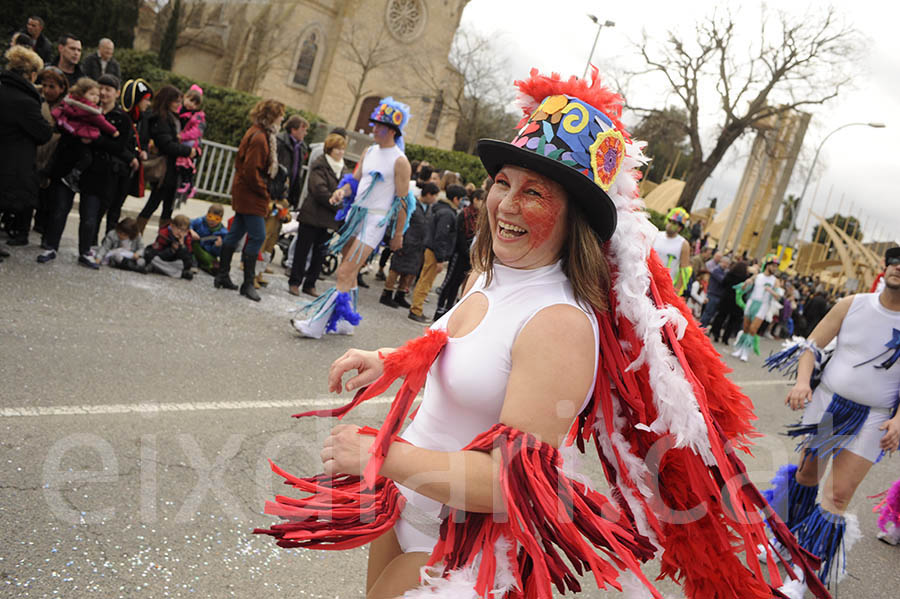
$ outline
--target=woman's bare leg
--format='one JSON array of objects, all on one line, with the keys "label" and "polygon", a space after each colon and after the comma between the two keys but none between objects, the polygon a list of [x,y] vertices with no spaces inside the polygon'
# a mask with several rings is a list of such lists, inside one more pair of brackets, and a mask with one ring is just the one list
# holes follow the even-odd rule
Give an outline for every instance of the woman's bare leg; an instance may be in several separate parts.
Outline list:
[{"label": "woman's bare leg", "polygon": [[402,553],[393,559],[384,569],[372,587],[368,589],[366,599],[392,599],[401,597],[405,592],[419,586],[419,576],[421,567],[427,563],[430,554],[423,552]]},{"label": "woman's bare leg", "polygon": [[390,530],[370,543],[369,547],[366,588],[367,595],[381,574],[395,557],[402,555],[402,550],[398,542],[394,531]]}]

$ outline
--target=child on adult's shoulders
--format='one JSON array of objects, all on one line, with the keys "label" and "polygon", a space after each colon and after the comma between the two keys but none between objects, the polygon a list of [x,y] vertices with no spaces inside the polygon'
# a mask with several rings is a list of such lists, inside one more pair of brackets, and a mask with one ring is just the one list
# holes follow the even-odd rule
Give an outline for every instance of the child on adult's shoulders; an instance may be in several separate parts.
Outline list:
[{"label": "child on adult's shoulders", "polygon": [[95,257],[97,264],[102,264],[117,268],[138,272],[145,274],[146,270],[144,266],[143,251],[144,245],[134,218],[128,217],[118,222],[115,229],[109,232],[103,240],[96,253]]},{"label": "child on adult's shoulders", "polygon": [[223,224],[224,212],[224,205],[217,203],[212,203],[205,216],[195,218],[190,223],[192,242],[192,252],[200,269],[212,275],[216,274],[223,241],[228,232],[228,228]]},{"label": "child on adult's shoulders", "polygon": [[192,240],[190,219],[182,213],[174,216],[171,222],[165,227],[160,230],[154,243],[143,251],[148,272],[156,272],[172,277],[180,277],[189,281],[193,278],[192,265]]}]

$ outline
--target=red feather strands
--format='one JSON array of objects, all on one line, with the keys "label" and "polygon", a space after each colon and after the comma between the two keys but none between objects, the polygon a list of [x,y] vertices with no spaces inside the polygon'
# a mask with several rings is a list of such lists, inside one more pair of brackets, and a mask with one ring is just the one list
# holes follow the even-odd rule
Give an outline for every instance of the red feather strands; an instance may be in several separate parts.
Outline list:
[{"label": "red feather strands", "polygon": [[[489,514],[474,514],[452,509],[442,523],[441,537],[430,558],[429,565],[441,563],[446,572],[474,564],[481,555],[475,592],[480,597],[489,598],[497,567],[494,548],[501,536],[513,540],[509,562],[518,563],[514,570],[517,587],[506,596],[510,599],[534,599],[552,596],[552,585],[562,594],[567,590],[577,592],[582,589],[575,573],[591,572],[600,588],[612,587],[622,590],[617,581],[619,571],[630,570],[650,589],[654,598],[662,598],[640,571],[640,562],[652,559],[655,549],[648,539],[635,532],[627,518],[602,495],[568,478],[560,472],[561,460],[556,449],[531,435],[498,423],[471,442],[464,450],[489,452],[499,447],[502,460],[499,470],[499,482],[506,508],[505,519]],[[602,551],[607,559],[599,557],[597,550]],[[567,558],[572,568],[565,563],[563,556]]]},{"label": "red feather strands", "polygon": [[[578,98],[583,101],[600,110],[611,119],[616,129],[628,138],[625,127],[619,120],[622,114],[623,98],[602,85],[598,73],[598,68],[591,66],[591,81],[573,76],[566,80],[562,79],[559,73],[553,73],[549,76],[540,74],[537,68],[530,69],[529,78],[513,82],[520,89],[520,102],[524,99],[529,98],[522,107],[525,120],[531,115],[541,101],[552,95],[567,95]],[[523,121],[519,126],[525,125]]]},{"label": "red feather strands", "polygon": [[[818,560],[802,549],[751,483],[732,446],[748,451],[749,439],[757,435],[750,422],[754,418],[752,402],[724,377],[727,370],[695,322],[683,301],[674,292],[668,272],[653,253],[649,260],[651,296],[655,304],[675,306],[689,323],[680,342],[670,324],[663,328],[664,338],[677,358],[692,387],[704,419],[715,464],[709,465],[690,448],[674,448],[674,441],[642,427],[658,418],[647,363],[636,369],[629,368],[643,348],[632,324],[625,318],[616,318],[616,291],[610,290],[610,311],[597,314],[600,336],[600,355],[594,396],[568,437],[582,450],[592,435],[618,505],[633,523],[638,521],[634,509],[642,510],[646,532],[655,535],[663,549],[661,575],[677,581],[690,599],[765,599],[783,596],[776,588],[782,583],[774,558],[769,560],[768,573],[772,586],[765,580],[756,555],[757,544],[768,545],[763,516],[797,563],[802,564],[810,590],[820,599],[830,596],[815,576]],[[628,469],[636,457],[647,467],[643,473]],[[618,445],[607,441],[616,435],[622,439]],[[628,492],[631,504],[622,494]]]},{"label": "red feather strands", "polygon": [[[269,529],[255,529],[254,534],[265,534],[275,537],[279,546],[286,548],[304,547],[331,550],[349,549],[364,545],[379,537],[394,526],[401,513],[406,501],[392,481],[383,477],[377,477],[374,487],[363,485],[361,477],[346,475],[333,477],[322,474],[313,477],[301,478],[294,477],[270,461],[272,470],[285,478],[285,483],[311,495],[299,499],[278,495],[275,500],[266,502],[265,513],[284,518],[289,522],[275,524]],[[363,434],[374,434],[374,429],[370,429]]]},{"label": "red feather strands", "polygon": [[286,518],[289,522],[274,525],[269,529],[255,529],[254,533],[273,535],[281,547],[312,547],[322,549],[343,549],[361,546],[373,540],[394,526],[405,504],[405,499],[391,480],[377,475],[391,443],[397,440],[397,434],[426,378],[428,370],[447,340],[446,332],[428,330],[424,336],[411,341],[384,358],[384,371],[381,377],[370,385],[360,390],[349,404],[335,409],[313,411],[294,415],[298,418],[308,416],[341,417],[358,405],[385,392],[399,377],[406,377],[380,430],[362,429],[359,433],[375,435],[375,440],[370,451],[372,455],[362,477],[344,475],[297,478],[270,462],[273,471],[285,478],[285,483],[311,495],[298,499],[278,495],[275,502],[266,502],[265,513]]}]

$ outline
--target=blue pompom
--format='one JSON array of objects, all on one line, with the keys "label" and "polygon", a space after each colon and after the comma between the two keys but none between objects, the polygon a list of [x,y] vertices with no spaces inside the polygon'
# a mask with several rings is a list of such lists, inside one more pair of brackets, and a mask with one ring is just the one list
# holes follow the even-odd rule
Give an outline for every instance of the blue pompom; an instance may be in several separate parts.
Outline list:
[{"label": "blue pompom", "polygon": [[326,332],[335,332],[339,320],[345,320],[354,326],[358,326],[361,320],[361,315],[354,311],[352,299],[350,293],[344,292],[338,292],[335,302],[332,313],[326,326]]}]

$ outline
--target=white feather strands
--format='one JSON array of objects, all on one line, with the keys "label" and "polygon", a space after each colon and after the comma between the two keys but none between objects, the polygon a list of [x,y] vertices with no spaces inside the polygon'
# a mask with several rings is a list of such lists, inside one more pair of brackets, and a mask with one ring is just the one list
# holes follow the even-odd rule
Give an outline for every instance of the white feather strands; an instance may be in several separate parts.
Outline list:
[{"label": "white feather strands", "polygon": [[617,271],[613,285],[617,295],[617,319],[625,318],[632,324],[643,345],[642,351],[630,368],[648,367],[658,415],[656,420],[645,427],[656,434],[671,433],[674,437],[675,447],[688,447],[701,456],[708,465],[716,463],[711,451],[706,424],[691,386],[675,356],[663,340],[662,331],[665,324],[671,323],[680,337],[688,323],[675,307],[656,307],[650,297],[650,273],[647,262],[657,230],[641,211],[643,205],[637,193],[637,182],[631,171],[646,163],[641,144],[628,142],[622,171],[613,184],[608,193],[618,209],[618,225],[610,242],[608,258]]},{"label": "white feather strands", "polygon": [[[481,558],[480,553],[470,565],[457,570],[451,571],[447,577],[442,577],[442,568],[433,568],[423,567],[420,574],[421,586],[404,594],[402,599],[480,599],[475,590]],[[501,599],[512,589],[516,588],[516,581],[513,569],[514,565],[509,561],[508,552],[512,546],[511,541],[501,535],[495,546],[496,570],[493,588],[488,594],[494,599]]]}]

